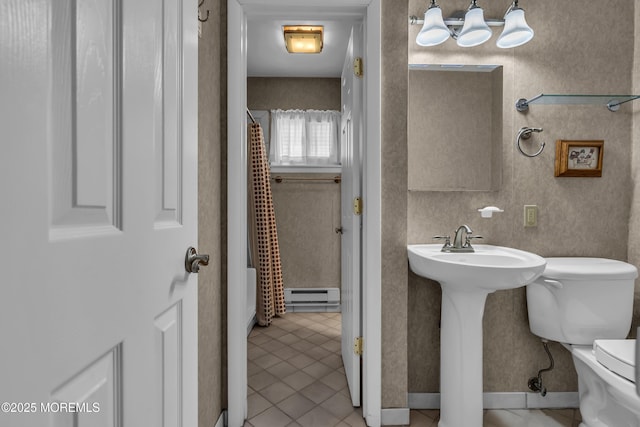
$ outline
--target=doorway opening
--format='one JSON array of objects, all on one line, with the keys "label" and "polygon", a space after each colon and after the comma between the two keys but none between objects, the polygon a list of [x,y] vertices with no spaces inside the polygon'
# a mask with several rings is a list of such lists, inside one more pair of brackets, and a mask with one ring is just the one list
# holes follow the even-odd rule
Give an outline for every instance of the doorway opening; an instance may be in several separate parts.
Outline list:
[{"label": "doorway opening", "polygon": [[[353,336],[360,336],[360,216],[344,215],[340,205],[351,205],[351,198],[361,196],[361,179],[359,131],[362,113],[353,109],[361,108],[362,100],[354,102],[353,97],[361,97],[361,82],[353,76],[354,48],[361,49],[362,23],[350,18],[315,20],[304,14],[286,17],[255,14],[247,17],[247,103],[251,119],[261,123],[271,170],[271,185],[288,313],[266,328],[255,326],[249,335],[248,352],[248,418],[256,423],[275,422],[277,416],[288,422],[310,416],[339,421],[348,416],[361,416],[352,408],[360,406],[360,355],[353,356]],[[321,54],[291,55],[285,51],[279,31],[294,22],[302,22],[306,25],[321,25],[328,40]],[[248,299],[253,290],[250,273]],[[357,270],[357,275],[343,269]],[[343,306],[346,316],[339,315]]]},{"label": "doorway opening", "polygon": [[229,24],[228,52],[240,52],[235,56],[229,55],[228,152],[229,159],[228,168],[228,231],[235,239],[229,239],[228,254],[228,320],[229,378],[235,380],[229,382],[229,426],[242,425],[247,414],[247,358],[246,323],[242,321],[246,298],[247,269],[246,264],[246,149],[247,67],[247,28],[251,17],[257,15],[281,15],[285,13],[313,13],[314,19],[336,18],[361,19],[364,23],[364,61],[371,64],[363,80],[363,96],[366,108],[363,114],[363,139],[367,139],[367,147],[363,147],[362,165],[366,172],[363,183],[363,194],[365,213],[362,217],[363,243],[363,280],[367,285],[363,292],[363,329],[365,354],[363,358],[363,416],[372,427],[380,424],[380,269],[380,100],[380,0],[368,2],[360,0],[332,1],[309,5],[293,7],[285,0],[260,1],[256,0],[230,1],[228,10]]}]

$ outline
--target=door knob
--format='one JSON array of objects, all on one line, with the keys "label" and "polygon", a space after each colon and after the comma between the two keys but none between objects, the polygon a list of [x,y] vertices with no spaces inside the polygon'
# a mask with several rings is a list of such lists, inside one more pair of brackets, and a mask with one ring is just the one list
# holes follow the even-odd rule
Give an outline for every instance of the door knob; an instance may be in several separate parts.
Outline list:
[{"label": "door knob", "polygon": [[208,266],[209,259],[209,255],[205,254],[199,255],[194,247],[189,247],[186,254],[185,259],[185,268],[187,272],[192,273],[198,273],[201,265]]}]

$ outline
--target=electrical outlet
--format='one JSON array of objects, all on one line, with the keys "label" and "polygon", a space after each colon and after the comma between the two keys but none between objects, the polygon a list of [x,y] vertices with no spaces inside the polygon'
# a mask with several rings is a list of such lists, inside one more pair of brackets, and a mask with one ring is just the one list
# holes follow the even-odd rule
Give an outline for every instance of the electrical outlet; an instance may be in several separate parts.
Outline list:
[{"label": "electrical outlet", "polygon": [[524,227],[537,227],[537,206],[535,205],[524,205]]}]

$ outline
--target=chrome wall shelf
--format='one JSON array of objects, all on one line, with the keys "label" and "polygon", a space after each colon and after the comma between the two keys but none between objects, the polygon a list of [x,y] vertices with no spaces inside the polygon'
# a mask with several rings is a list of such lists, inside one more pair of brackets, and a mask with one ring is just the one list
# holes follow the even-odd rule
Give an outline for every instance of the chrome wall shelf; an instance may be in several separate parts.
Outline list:
[{"label": "chrome wall shelf", "polygon": [[618,110],[621,104],[640,98],[640,95],[582,95],[540,94],[528,100],[524,98],[519,99],[516,103],[516,109],[520,112],[524,112],[528,110],[529,106],[533,104],[552,105],[605,105],[610,111],[614,112]]}]

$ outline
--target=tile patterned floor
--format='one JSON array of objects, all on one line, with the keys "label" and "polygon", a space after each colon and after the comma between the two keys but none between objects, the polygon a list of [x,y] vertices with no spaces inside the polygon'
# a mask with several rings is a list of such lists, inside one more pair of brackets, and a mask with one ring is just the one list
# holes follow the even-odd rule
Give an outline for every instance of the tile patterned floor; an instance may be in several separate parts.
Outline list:
[{"label": "tile patterned floor", "polygon": [[[288,313],[280,318],[276,318],[270,327],[254,327],[248,338],[248,418],[244,427],[366,427],[360,408],[352,408],[340,352],[341,332],[341,313]],[[571,409],[557,410],[485,410],[483,427],[578,427],[580,418],[579,410]],[[410,427],[437,427],[439,410],[411,410],[410,417]]]}]

